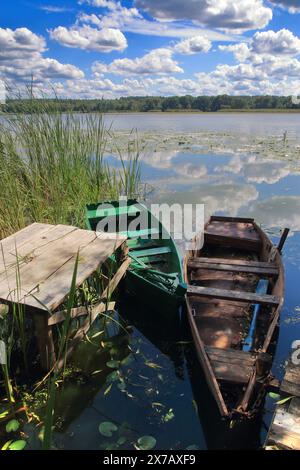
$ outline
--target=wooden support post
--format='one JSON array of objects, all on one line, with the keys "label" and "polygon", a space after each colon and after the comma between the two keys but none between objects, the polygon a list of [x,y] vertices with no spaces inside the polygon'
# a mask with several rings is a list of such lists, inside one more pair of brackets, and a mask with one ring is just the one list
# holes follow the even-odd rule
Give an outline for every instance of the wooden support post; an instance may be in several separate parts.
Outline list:
[{"label": "wooden support post", "polygon": [[279,252],[280,253],[281,253],[286,240],[288,236],[290,230],[289,228],[285,228],[283,232],[277,248]]},{"label": "wooden support post", "polygon": [[257,378],[260,378],[266,376],[269,372],[271,368],[272,364],[272,357],[271,355],[267,353],[262,352],[258,354],[256,361],[256,370]]},{"label": "wooden support post", "polygon": [[33,315],[35,326],[36,335],[39,349],[41,367],[44,371],[48,371],[52,368],[56,361],[55,349],[53,340],[52,331],[52,327],[48,325],[48,315],[44,312],[36,313]]}]

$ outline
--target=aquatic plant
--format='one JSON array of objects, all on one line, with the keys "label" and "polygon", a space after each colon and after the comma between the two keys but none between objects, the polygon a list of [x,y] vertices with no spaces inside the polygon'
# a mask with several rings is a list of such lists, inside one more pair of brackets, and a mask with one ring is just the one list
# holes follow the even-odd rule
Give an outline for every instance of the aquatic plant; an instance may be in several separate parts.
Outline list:
[{"label": "aquatic plant", "polygon": [[34,221],[52,223],[62,223],[85,227],[84,212],[86,203],[118,198],[121,193],[131,197],[139,193],[140,177],[139,159],[140,153],[138,141],[134,143],[134,148],[123,157],[121,150],[115,152],[121,163],[118,169],[110,167],[105,159],[105,155],[108,137],[113,139],[109,129],[105,128],[101,114],[81,117],[71,113],[63,113],[50,107],[47,101],[38,103],[38,111],[32,101],[28,100],[24,112],[15,116],[7,116],[0,125],[0,173],[1,181],[0,204],[0,239]]}]

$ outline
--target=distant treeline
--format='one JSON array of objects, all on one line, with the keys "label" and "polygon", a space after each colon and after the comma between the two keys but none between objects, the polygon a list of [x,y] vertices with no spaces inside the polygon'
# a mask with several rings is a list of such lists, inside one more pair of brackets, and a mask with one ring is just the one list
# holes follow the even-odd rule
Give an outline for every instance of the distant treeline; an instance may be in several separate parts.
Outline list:
[{"label": "distant treeline", "polygon": [[10,113],[37,111],[42,110],[45,104],[48,112],[59,110],[61,112],[81,112],[85,113],[92,112],[138,112],[159,111],[163,112],[168,111],[193,111],[211,112],[237,110],[281,110],[300,109],[300,105],[293,104],[291,97],[269,96],[230,96],[226,95],[216,96],[199,96],[195,97],[188,95],[184,96],[160,97],[125,97],[114,99],[84,99],[80,100],[74,99],[36,99],[32,100],[28,99],[8,99],[6,104],[0,106],[0,111]]}]

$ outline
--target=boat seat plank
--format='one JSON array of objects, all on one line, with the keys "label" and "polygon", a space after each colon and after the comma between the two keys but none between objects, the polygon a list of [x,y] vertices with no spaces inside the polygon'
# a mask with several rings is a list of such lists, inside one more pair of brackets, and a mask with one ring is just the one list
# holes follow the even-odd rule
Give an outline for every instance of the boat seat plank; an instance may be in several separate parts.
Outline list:
[{"label": "boat seat plank", "polygon": [[281,300],[277,297],[272,295],[261,295],[251,292],[238,291],[212,288],[208,288],[200,286],[195,286],[189,285],[186,292],[190,295],[195,295],[203,297],[207,297],[211,298],[227,300],[234,300],[238,302],[248,302],[254,304],[271,305],[278,306]]},{"label": "boat seat plank", "polygon": [[137,251],[134,252],[134,256],[139,258],[142,257],[147,257],[157,255],[159,255],[171,253],[171,248],[166,246],[164,247],[151,248]]},{"label": "boat seat plank", "polygon": [[195,257],[196,258],[192,258],[192,260],[198,260],[202,263],[209,264],[213,263],[214,264],[222,264],[242,266],[265,268],[273,268],[273,269],[277,268],[277,267],[276,263],[270,262],[264,262],[257,260],[251,260],[224,258],[215,258],[203,257],[199,258]]},{"label": "boat seat plank", "polygon": [[160,233],[159,229],[153,228],[149,228],[151,229],[144,229],[140,230],[119,232],[121,236],[125,236],[126,237],[131,238],[148,237],[154,235],[159,235]]},{"label": "boat seat plank", "polygon": [[225,246],[233,246],[237,248],[248,248],[258,252],[261,247],[261,240],[259,235],[252,223],[239,222],[235,221],[223,221],[211,220],[209,224],[206,227],[204,234],[205,242],[211,244],[221,244]]},{"label": "boat seat plank", "polygon": [[134,251],[142,249],[158,247],[160,247],[160,240],[153,240],[149,238],[145,239],[133,239],[127,240],[127,245],[129,249],[130,250]]},{"label": "boat seat plank", "polygon": [[201,269],[218,271],[222,271],[239,272],[252,274],[266,276],[278,276],[278,267],[262,267],[252,266],[234,265],[228,264],[202,263],[200,258],[193,258],[188,261],[188,267],[191,269]]},{"label": "boat seat plank", "polygon": [[236,222],[249,223],[253,224],[254,223],[254,219],[252,218],[236,217],[218,216],[211,216],[211,221],[228,222]]},{"label": "boat seat plank", "polygon": [[118,216],[127,214],[132,216],[140,214],[141,210],[141,209],[133,205],[129,205],[131,206],[111,207],[104,209],[100,207],[99,209],[88,210],[87,215],[88,218],[96,218],[103,217]]},{"label": "boat seat plank", "polygon": [[210,360],[217,379],[220,381],[230,382],[242,384],[246,384],[248,382],[252,372],[256,357],[249,353],[238,350],[219,348],[204,346]]},{"label": "boat seat plank", "polygon": [[[150,257],[144,256],[146,257],[139,257],[138,260],[139,261],[147,265],[150,264],[155,264],[166,263],[167,261],[166,257],[161,255],[154,255]],[[129,255],[130,257],[130,252]]]}]

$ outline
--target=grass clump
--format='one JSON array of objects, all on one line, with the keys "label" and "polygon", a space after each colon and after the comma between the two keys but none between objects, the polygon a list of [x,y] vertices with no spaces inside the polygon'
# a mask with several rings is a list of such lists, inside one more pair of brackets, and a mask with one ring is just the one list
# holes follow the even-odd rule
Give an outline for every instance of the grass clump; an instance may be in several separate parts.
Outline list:
[{"label": "grass clump", "polygon": [[23,113],[6,117],[0,125],[0,176],[1,180],[0,203],[0,239],[35,221],[57,224],[61,223],[84,227],[84,208],[87,203],[118,198],[121,194],[129,197],[138,196],[140,187],[139,148],[138,144],[124,156],[117,150],[116,155],[120,160],[119,168],[110,167],[105,159],[107,139],[112,137],[110,130],[105,129],[101,115],[88,115],[64,114],[59,111],[47,110],[47,102],[34,103],[29,99]]}]

